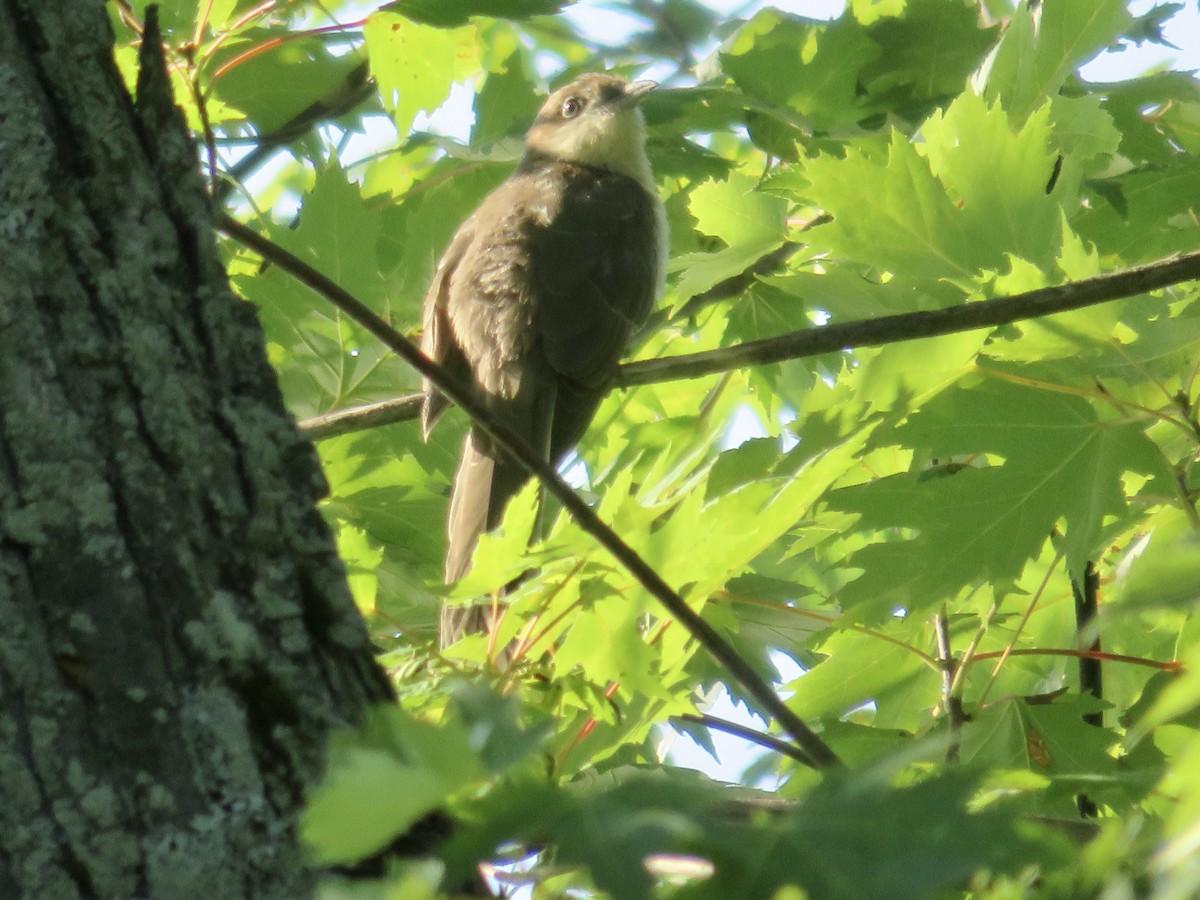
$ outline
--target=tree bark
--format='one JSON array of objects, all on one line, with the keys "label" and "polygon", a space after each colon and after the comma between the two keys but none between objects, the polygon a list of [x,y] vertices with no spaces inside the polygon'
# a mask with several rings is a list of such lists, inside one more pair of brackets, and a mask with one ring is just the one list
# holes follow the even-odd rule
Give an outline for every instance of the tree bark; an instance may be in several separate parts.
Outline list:
[{"label": "tree bark", "polygon": [[158,41],[148,28],[135,107],[114,67],[104,5],[91,0],[0,0],[0,506],[0,897],[294,898],[311,890],[294,829],[306,787],[319,776],[329,730],[359,721],[366,705],[391,697],[315,502],[326,489],[315,455],[284,409],[254,312],[230,294],[217,253],[195,152],[171,99]]}]

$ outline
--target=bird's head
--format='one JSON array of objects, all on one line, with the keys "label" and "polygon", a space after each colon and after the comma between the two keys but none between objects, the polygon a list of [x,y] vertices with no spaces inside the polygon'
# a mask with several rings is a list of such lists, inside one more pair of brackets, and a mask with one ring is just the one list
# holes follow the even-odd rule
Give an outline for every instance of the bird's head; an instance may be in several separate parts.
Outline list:
[{"label": "bird's head", "polygon": [[628,82],[610,75],[597,73],[584,75],[551,94],[541,108],[525,139],[528,151],[555,159],[600,168],[627,175],[646,185],[653,191],[653,184],[645,151],[645,124],[637,103],[658,85],[651,81]]}]

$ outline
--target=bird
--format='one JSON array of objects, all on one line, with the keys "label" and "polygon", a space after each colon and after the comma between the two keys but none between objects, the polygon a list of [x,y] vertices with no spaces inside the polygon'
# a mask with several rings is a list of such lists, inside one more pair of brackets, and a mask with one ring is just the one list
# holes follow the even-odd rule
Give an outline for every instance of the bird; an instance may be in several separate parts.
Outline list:
[{"label": "bird", "polygon": [[[555,90],[543,103],[526,135],[523,154],[515,171],[487,196],[454,234],[436,267],[423,304],[421,350],[482,402],[492,415],[556,467],[584,435],[635,330],[646,321],[664,281],[668,237],[665,210],[658,196],[647,153],[645,123],[639,104],[658,85],[652,81],[628,81],[606,73],[588,73]],[[479,535],[499,525],[505,506],[527,481],[527,472],[474,426],[465,437],[448,504],[444,581],[450,585],[468,573]],[[493,629],[496,605],[442,606],[438,642],[443,649],[466,635]],[[421,428],[425,440],[449,402],[427,379],[423,385]]]}]

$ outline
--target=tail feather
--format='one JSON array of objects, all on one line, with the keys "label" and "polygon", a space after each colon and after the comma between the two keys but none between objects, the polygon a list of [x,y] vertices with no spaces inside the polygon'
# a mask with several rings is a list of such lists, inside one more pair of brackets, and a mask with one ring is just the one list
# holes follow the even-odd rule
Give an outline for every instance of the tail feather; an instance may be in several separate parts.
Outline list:
[{"label": "tail feather", "polygon": [[471,431],[465,439],[453,485],[447,521],[447,544],[444,573],[446,583],[450,584],[462,578],[468,570],[478,537],[488,528],[489,512],[496,461],[492,450]]},{"label": "tail feather", "polygon": [[[472,428],[466,437],[452,491],[447,526],[447,545],[444,574],[447,584],[460,580],[469,570],[476,545],[481,534],[499,524],[509,500],[518,493],[528,478],[528,473],[515,459],[497,450],[489,438]],[[506,401],[492,398],[491,410],[512,432],[523,437],[542,458],[553,461],[553,430],[560,411],[556,407],[558,392],[558,380],[531,368],[523,373],[519,395]],[[467,634],[491,632],[503,607],[499,602],[472,606],[443,607],[439,632],[440,645],[445,648]]]},{"label": "tail feather", "polygon": [[[519,464],[497,453],[489,440],[472,430],[465,440],[452,491],[447,526],[447,546],[444,575],[447,584],[461,579],[469,570],[476,545],[481,534],[498,525],[508,500],[517,493],[527,477]],[[443,649],[467,634],[490,631],[499,609],[486,605],[443,607],[440,621],[439,641]]]}]

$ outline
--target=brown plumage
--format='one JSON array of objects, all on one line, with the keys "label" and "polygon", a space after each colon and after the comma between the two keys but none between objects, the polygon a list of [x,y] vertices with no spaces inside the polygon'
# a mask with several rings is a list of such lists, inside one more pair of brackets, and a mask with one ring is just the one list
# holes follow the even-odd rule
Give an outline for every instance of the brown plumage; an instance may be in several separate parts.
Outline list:
[{"label": "brown plumage", "polygon": [[[636,103],[655,86],[652,82],[629,83],[609,75],[589,74],[556,91],[546,100],[528,133],[525,154],[515,173],[493,191],[457,231],[440,261],[425,300],[422,350],[480,394],[492,414],[557,465],[583,435],[634,329],[646,319],[662,281],[666,247],[665,215],[656,195],[645,150],[644,124]],[[480,533],[499,524],[505,505],[527,479],[522,468],[473,428],[465,441],[452,492],[447,527],[446,582],[456,581],[466,573]],[[489,607],[443,608],[440,636],[442,646],[489,627]],[[427,384],[421,424],[426,435],[448,402]]]}]

